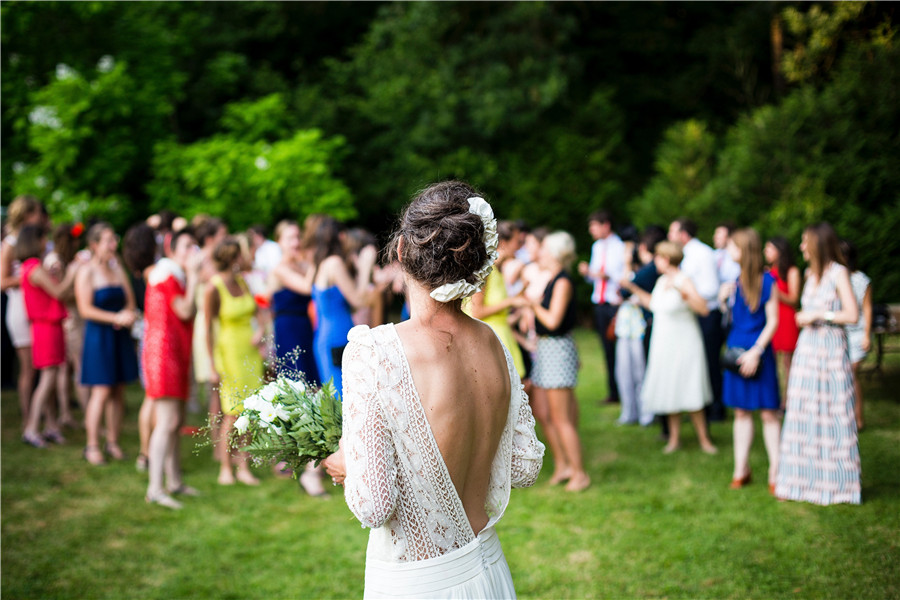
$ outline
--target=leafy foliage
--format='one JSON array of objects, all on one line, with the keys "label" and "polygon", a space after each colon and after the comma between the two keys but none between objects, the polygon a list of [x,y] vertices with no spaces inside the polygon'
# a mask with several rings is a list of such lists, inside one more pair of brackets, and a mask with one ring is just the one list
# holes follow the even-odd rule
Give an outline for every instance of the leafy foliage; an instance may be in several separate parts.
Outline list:
[{"label": "leafy foliage", "polygon": [[289,121],[282,96],[276,94],[251,102],[236,103],[225,108],[222,126],[230,131],[187,145],[167,142],[157,145],[153,166],[154,178],[148,186],[152,208],[175,210],[189,217],[202,212],[225,216],[234,227],[245,227],[255,223],[272,223],[282,218],[302,219],[310,213],[327,213],[345,221],[357,215],[349,189],[334,176],[333,169],[343,152],[344,142],[340,137],[325,139],[317,129],[289,132]]},{"label": "leafy foliage", "polygon": [[149,163],[152,151],[151,142],[166,135],[165,121],[174,108],[151,89],[141,85],[129,74],[127,65],[106,56],[100,60],[90,79],[64,64],[57,65],[55,80],[34,93],[32,111],[16,123],[17,130],[27,136],[36,159],[33,164],[17,163],[13,168],[13,188],[16,193],[29,193],[49,199],[51,211],[76,221],[95,216],[123,223],[115,215],[128,214],[129,198],[125,192],[133,179],[139,177]]},{"label": "leafy foliage", "polygon": [[642,227],[653,224],[666,225],[683,214],[698,215],[706,214],[709,209],[701,192],[712,179],[717,141],[704,122],[689,120],[674,125],[665,132],[654,163],[656,173],[645,188],[643,194],[631,203],[630,210],[636,224]]}]

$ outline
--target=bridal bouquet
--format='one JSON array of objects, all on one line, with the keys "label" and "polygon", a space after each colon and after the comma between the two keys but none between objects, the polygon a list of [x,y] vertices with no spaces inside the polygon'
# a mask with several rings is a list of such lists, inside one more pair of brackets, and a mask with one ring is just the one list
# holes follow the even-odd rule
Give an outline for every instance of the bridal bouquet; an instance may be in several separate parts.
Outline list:
[{"label": "bridal bouquet", "polygon": [[303,381],[289,378],[282,375],[243,400],[243,410],[234,424],[236,432],[233,442],[236,447],[249,453],[256,462],[283,462],[296,473],[300,473],[307,462],[314,461],[316,465],[337,450],[342,431],[342,409],[333,384],[329,383],[318,389],[307,386]]}]

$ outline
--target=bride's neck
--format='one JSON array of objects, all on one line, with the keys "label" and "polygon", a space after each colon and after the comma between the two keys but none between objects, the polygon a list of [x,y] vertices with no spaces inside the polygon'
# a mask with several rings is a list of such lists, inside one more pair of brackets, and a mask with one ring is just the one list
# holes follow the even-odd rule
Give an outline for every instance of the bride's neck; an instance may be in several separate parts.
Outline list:
[{"label": "bride's neck", "polygon": [[407,295],[410,311],[410,320],[415,323],[444,330],[453,330],[461,319],[469,319],[461,309],[459,302],[443,303],[432,298],[429,291],[416,281],[407,275],[406,277]]}]

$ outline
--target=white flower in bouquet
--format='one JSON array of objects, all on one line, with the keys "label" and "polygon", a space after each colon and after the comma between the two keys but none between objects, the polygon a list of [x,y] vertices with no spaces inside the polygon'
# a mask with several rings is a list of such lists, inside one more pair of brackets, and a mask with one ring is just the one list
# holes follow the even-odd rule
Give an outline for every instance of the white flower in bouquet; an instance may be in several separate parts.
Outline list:
[{"label": "white flower in bouquet", "polygon": [[234,426],[237,432],[242,435],[246,432],[250,425],[250,419],[246,414],[242,414],[235,422]]},{"label": "white flower in bouquet", "polygon": [[305,382],[282,375],[247,397],[243,402],[243,411],[234,426],[239,437],[233,438],[234,445],[246,451],[257,461],[285,462],[296,473],[302,472],[303,466],[310,461],[319,462],[337,450],[342,431],[341,405],[333,385],[329,383],[321,388],[309,387]]},{"label": "white flower in bouquet", "polygon": [[274,401],[283,390],[281,384],[280,386],[281,379],[277,379],[263,387],[259,392],[259,396],[265,401],[270,403]]}]

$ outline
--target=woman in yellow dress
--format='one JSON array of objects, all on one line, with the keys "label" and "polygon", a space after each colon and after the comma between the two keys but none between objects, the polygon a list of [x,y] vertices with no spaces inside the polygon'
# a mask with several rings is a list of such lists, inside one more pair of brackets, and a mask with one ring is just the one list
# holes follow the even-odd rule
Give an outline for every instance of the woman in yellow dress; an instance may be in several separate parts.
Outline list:
[{"label": "woman in yellow dress", "polygon": [[472,296],[469,303],[464,302],[464,311],[471,316],[488,324],[494,331],[510,352],[520,378],[526,379],[525,365],[520,349],[509,322],[510,308],[524,305],[524,300],[519,296],[508,297],[505,283],[501,270],[503,262],[513,257],[517,249],[516,231],[511,222],[502,220],[498,225],[498,257],[494,264],[494,268],[488,276],[483,289]]},{"label": "woman in yellow dress", "polygon": [[[262,383],[264,368],[252,322],[257,310],[256,302],[240,272],[246,261],[238,241],[233,238],[227,238],[215,248],[212,256],[217,272],[210,280],[205,295],[205,308],[208,352],[212,358],[211,383],[218,387],[223,417],[221,428],[222,437],[226,439],[242,409],[242,400]],[[233,485],[236,480],[248,485],[258,485],[259,481],[250,471],[246,455],[242,453],[233,453],[226,445],[221,450],[220,471],[217,482],[222,485]],[[236,477],[232,469],[233,461],[237,467]]]}]

